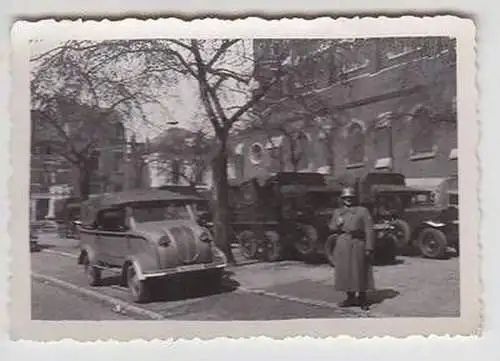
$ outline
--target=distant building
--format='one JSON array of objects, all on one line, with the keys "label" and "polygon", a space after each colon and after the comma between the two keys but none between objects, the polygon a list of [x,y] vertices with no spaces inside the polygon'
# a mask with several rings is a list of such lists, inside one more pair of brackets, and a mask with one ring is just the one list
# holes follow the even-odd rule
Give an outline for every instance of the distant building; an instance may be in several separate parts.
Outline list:
[{"label": "distant building", "polygon": [[[98,129],[92,127],[92,123],[87,120],[102,111],[69,101],[59,101],[63,114],[70,114],[67,122],[58,122],[64,125],[61,129],[46,124],[47,120],[40,120],[41,114],[36,110],[32,110],[31,115],[32,130],[30,194],[30,219],[38,221],[53,218],[55,209],[55,200],[79,195],[79,169],[67,159],[68,154],[63,155],[60,149],[61,145],[72,146],[81,150],[89,140],[94,140],[91,156],[93,169],[91,173],[90,184],[90,195],[106,192],[119,191],[136,186],[139,182],[134,181],[142,157],[137,158],[134,153],[142,145],[135,142],[135,138],[127,141],[125,129],[122,122],[118,120],[116,115],[109,123],[99,125]],[[62,139],[62,135],[57,132],[63,129],[66,139]],[[140,185],[149,184],[149,180],[145,179]]]},{"label": "distant building", "polygon": [[166,185],[195,185],[202,188],[210,188],[212,184],[212,174],[210,164],[213,154],[213,150],[210,145],[211,140],[204,135],[200,137],[197,132],[178,127],[171,127],[166,130],[151,142],[151,151],[148,155],[147,160],[151,183],[151,187],[158,187]]},{"label": "distant building", "polygon": [[266,129],[250,129],[232,141],[229,175],[235,180],[266,176],[282,170],[312,171],[335,175],[347,174],[357,176],[373,170],[390,170],[404,173],[409,184],[435,189],[445,178],[457,175],[457,122],[455,106],[456,98],[456,70],[454,40],[437,38],[426,43],[410,40],[373,39],[364,41],[346,41],[345,47],[352,50],[344,55],[350,61],[341,63],[322,41],[298,40],[283,41],[269,40],[254,40],[255,57],[255,79],[263,85],[270,81],[275,67],[281,64],[292,69],[281,80],[280,84],[255,107],[254,111],[267,125]]}]

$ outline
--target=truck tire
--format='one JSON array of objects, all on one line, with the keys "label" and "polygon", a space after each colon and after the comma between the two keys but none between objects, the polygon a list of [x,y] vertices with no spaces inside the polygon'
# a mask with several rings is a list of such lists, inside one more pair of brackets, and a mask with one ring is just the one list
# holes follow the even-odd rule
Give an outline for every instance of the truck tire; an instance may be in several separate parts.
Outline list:
[{"label": "truck tire", "polygon": [[419,235],[417,243],[419,248],[422,255],[427,258],[438,259],[443,258],[446,252],[447,246],[447,242],[445,234],[441,231],[434,228],[429,227],[422,230]]},{"label": "truck tire", "polygon": [[316,255],[316,251],[318,242],[318,233],[315,227],[311,225],[307,224],[297,224],[297,233],[293,236],[297,237],[293,240],[293,245],[295,250],[298,254],[301,259],[305,261],[313,260]]},{"label": "truck tire", "polygon": [[246,230],[239,233],[236,238],[237,238],[240,249],[242,254],[245,259],[254,259],[256,256],[258,248],[258,243],[259,243],[257,238],[256,233],[250,230]]},{"label": "truck tire", "polygon": [[282,257],[282,249],[283,249],[278,232],[274,231],[266,231],[265,234],[266,241],[265,246],[264,257],[266,261],[270,262],[274,262],[279,261]]},{"label": "truck tire", "polygon": [[411,233],[411,229],[408,223],[401,219],[397,219],[392,222],[392,225],[396,228],[395,233],[395,243],[396,251],[400,254],[405,253],[408,249],[410,243]]}]

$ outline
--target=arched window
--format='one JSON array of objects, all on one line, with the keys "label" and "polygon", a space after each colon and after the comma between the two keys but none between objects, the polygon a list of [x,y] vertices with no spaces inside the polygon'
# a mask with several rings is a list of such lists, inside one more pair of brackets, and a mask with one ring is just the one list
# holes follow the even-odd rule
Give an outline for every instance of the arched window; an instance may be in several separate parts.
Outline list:
[{"label": "arched window", "polygon": [[250,148],[249,157],[250,161],[254,164],[259,164],[262,162],[264,154],[264,147],[259,143],[253,143]]},{"label": "arched window", "polygon": [[411,126],[411,134],[412,151],[413,155],[433,152],[434,148],[435,140],[434,125],[432,121],[430,112],[427,108],[423,107],[419,107],[413,114]]},{"label": "arched window", "polygon": [[310,144],[310,140],[307,134],[303,132],[300,132],[295,135],[294,140],[294,159],[296,170],[300,170],[309,168],[310,159],[309,150]]},{"label": "arched window", "polygon": [[365,154],[365,135],[363,126],[359,122],[354,122],[349,125],[347,132],[347,160],[348,164],[359,164],[364,162]]}]

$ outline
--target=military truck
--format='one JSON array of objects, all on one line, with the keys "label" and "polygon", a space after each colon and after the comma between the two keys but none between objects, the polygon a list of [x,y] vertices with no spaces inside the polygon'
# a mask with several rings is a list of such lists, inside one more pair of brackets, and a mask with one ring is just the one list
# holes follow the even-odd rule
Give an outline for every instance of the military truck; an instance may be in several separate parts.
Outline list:
[{"label": "military truck", "polygon": [[329,234],[328,223],[341,191],[341,186],[334,183],[328,183],[324,175],[318,173],[280,172],[263,181],[252,179],[230,188],[231,227],[235,238],[239,244],[243,255],[247,259],[256,258],[269,261],[276,261],[280,259],[297,256],[304,261],[314,261],[323,255],[324,243]]}]

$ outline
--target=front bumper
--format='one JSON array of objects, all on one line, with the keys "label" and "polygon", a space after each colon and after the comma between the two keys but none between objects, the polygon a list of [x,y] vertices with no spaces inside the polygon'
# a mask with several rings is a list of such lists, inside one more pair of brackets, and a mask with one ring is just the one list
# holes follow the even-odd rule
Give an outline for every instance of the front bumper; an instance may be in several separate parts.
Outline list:
[{"label": "front bumper", "polygon": [[162,278],[170,276],[175,276],[197,272],[207,271],[222,270],[227,266],[227,262],[214,262],[210,263],[205,263],[186,265],[169,268],[156,271],[147,271],[142,273],[142,279]]}]

